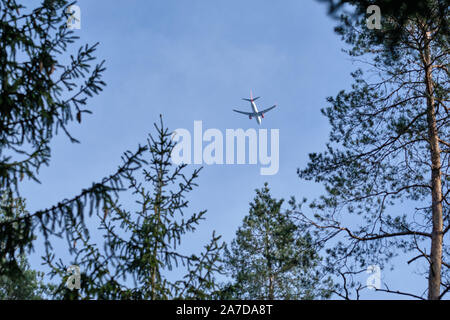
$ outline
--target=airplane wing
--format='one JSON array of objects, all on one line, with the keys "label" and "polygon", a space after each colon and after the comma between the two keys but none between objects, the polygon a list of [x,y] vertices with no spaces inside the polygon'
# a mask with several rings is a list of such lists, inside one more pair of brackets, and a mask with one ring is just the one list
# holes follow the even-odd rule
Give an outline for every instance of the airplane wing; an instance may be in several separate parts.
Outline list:
[{"label": "airplane wing", "polygon": [[260,115],[264,114],[273,109],[277,106],[275,105],[274,105],[271,107],[266,109],[259,112],[258,111],[258,115],[262,116]]},{"label": "airplane wing", "polygon": [[237,112],[238,113],[244,114],[248,116],[256,116],[256,114],[252,112],[245,112],[233,109],[233,111]]}]

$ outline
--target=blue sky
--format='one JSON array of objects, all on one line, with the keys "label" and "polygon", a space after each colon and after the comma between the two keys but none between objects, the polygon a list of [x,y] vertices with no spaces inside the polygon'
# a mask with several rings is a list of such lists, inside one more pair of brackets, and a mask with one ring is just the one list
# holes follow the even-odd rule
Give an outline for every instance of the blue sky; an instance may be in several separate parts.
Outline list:
[{"label": "blue sky", "polygon": [[[279,107],[268,113],[260,128],[280,129],[280,166],[278,174],[271,176],[261,176],[257,165],[214,165],[205,167],[198,180],[199,186],[190,196],[192,210],[208,209],[207,218],[200,226],[197,232],[185,238],[187,250],[199,250],[215,229],[229,243],[246,213],[255,189],[268,182],[274,196],[288,198],[292,195],[311,199],[319,195],[323,188],[310,182],[300,181],[295,170],[306,165],[309,153],[323,150],[329,133],[327,119],[321,115],[320,109],[326,106],[325,98],[351,86],[350,72],[356,67],[341,50],[343,44],[333,31],[334,21],[326,15],[326,6],[311,0],[258,1],[254,0],[237,1],[177,0],[154,1],[132,0],[79,0],[82,13],[82,29],[75,32],[82,38],[71,50],[76,51],[79,44],[101,42],[96,56],[106,60],[105,91],[90,100],[91,115],[84,117],[82,125],[71,125],[73,135],[80,140],[82,144],[69,144],[67,138],[62,135],[53,140],[51,167],[42,169],[40,177],[43,184],[27,183],[22,191],[31,212],[77,194],[83,188],[113,172],[120,163],[120,156],[126,150],[134,150],[139,142],[143,143],[161,113],[169,129],[184,128],[193,131],[193,120],[202,120],[204,129],[217,128],[225,132],[226,128],[257,128],[256,122],[233,112],[233,108],[247,109],[249,104],[239,99],[249,96],[250,90],[262,97],[258,102],[265,108],[277,103]],[[417,289],[425,285],[424,280],[411,275],[411,270],[401,267],[396,272],[383,274],[392,288]],[[362,297],[369,298],[392,297],[366,292]],[[39,269],[38,248],[32,259],[33,266]]]}]

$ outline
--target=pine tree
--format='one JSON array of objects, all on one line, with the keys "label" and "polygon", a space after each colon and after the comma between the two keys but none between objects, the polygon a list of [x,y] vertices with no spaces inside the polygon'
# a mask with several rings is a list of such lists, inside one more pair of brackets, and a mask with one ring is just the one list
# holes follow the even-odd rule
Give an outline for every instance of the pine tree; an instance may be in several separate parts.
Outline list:
[{"label": "pine tree", "polygon": [[[294,210],[282,210],[283,199],[279,200],[272,198],[268,185],[266,182],[263,188],[256,190],[256,195],[250,206],[249,214],[244,218],[243,223],[236,233],[236,238],[232,241],[230,250],[226,249],[225,267],[234,281],[223,288],[225,298],[250,299],[310,299],[329,296],[329,281],[322,282],[323,277],[318,270],[320,259],[311,237],[304,229],[294,222]],[[291,207],[295,208],[295,200],[291,200]]]},{"label": "pine tree", "polygon": [[[332,239],[339,243],[330,250],[329,262],[330,270],[343,279],[341,295],[349,299],[348,285],[353,283],[358,291],[365,287],[356,281],[355,274],[366,271],[368,265],[377,264],[383,267],[395,256],[404,251],[404,263],[425,265],[428,271],[422,274],[428,280],[427,299],[441,299],[450,289],[449,256],[450,248],[444,239],[450,234],[448,196],[450,140],[449,119],[449,87],[448,6],[442,11],[441,1],[426,1],[429,8],[428,14],[409,14],[406,21],[384,12],[382,30],[368,30],[364,18],[352,25],[350,17],[343,17],[337,31],[350,46],[349,55],[361,64],[361,68],[352,73],[354,83],[350,91],[342,91],[334,98],[328,98],[330,106],[323,110],[331,125],[330,141],[325,152],[311,155],[307,168],[299,171],[300,177],[325,184],[327,194],[311,205],[316,212],[316,218],[303,217],[305,221],[318,227],[324,240]],[[421,294],[394,290],[386,286],[377,290],[402,294],[418,298],[424,298]],[[394,47],[390,46],[394,30],[400,30],[396,36]]]},{"label": "pine tree", "polygon": [[[367,10],[370,6],[375,5],[380,9],[381,16],[383,21],[388,17],[396,17],[396,24],[390,24],[388,29],[384,29],[383,33],[378,33],[373,40],[383,44],[388,48],[392,50],[401,45],[400,39],[407,34],[407,26],[411,18],[432,19],[444,29],[448,29],[448,8],[450,5],[450,0],[401,1],[395,0],[317,0],[320,2],[327,3],[328,11],[329,15],[339,19],[343,17],[349,21],[358,21],[369,16]],[[350,6],[353,10],[343,13],[345,6]]]},{"label": "pine tree", "polygon": [[[103,212],[98,214],[99,230],[103,231],[105,240],[102,251],[76,224],[73,228],[76,244],[71,247],[74,257],[71,264],[79,266],[82,273],[81,289],[71,292],[64,288],[67,275],[64,271],[68,268],[62,261],[54,262],[50,254],[46,262],[53,267],[53,275],[60,275],[63,280],[58,292],[66,299],[136,299],[140,300],[191,299],[213,299],[216,295],[217,287],[215,276],[221,272],[220,258],[223,247],[218,236],[213,233],[211,240],[200,254],[185,254],[179,248],[182,244],[183,236],[194,232],[207,211],[185,215],[189,202],[186,197],[196,185],[196,180],[201,169],[195,169],[192,174],[186,175],[186,164],[174,165],[170,159],[174,145],[172,135],[164,125],[161,118],[160,124],[155,126],[157,135],[148,137],[149,158],[142,170],[142,175],[130,174],[125,177],[136,206],[132,209],[131,205],[124,205],[117,201],[108,202]],[[169,273],[176,271],[184,273],[183,277],[173,280]]]}]

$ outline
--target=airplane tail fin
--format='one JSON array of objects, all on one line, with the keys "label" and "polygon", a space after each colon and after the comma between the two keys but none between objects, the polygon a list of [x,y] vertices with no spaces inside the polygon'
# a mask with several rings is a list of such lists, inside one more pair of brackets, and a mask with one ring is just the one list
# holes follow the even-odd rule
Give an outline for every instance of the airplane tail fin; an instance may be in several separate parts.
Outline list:
[{"label": "airplane tail fin", "polygon": [[250,102],[255,101],[261,97],[256,97],[254,98],[249,98],[251,99],[243,98],[242,100]]},{"label": "airplane tail fin", "polygon": [[257,97],[253,98],[253,95],[251,90],[250,92],[250,99],[245,98],[241,99],[245,101],[251,102],[255,101],[261,97]]}]

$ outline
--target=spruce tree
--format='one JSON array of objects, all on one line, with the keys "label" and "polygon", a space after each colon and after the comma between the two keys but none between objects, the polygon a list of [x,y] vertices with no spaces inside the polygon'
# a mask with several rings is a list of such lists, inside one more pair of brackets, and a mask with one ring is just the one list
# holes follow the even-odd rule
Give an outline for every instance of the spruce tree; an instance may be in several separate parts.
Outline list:
[{"label": "spruce tree", "polygon": [[319,272],[320,258],[316,247],[310,235],[305,229],[295,222],[295,200],[291,200],[291,209],[285,211],[282,207],[284,200],[272,198],[267,182],[263,188],[256,190],[256,195],[250,206],[249,214],[244,218],[243,223],[236,233],[236,238],[232,241],[230,249],[226,249],[225,266],[233,281],[222,289],[224,298],[269,300],[278,299],[311,299],[330,296],[330,281]]},{"label": "spruce tree", "polygon": [[[72,4],[65,0],[45,0],[31,9],[26,7],[16,0],[0,0],[0,189],[14,192],[15,196],[19,198],[20,184],[27,180],[39,181],[38,173],[41,167],[49,164],[51,156],[50,144],[55,135],[61,132],[67,136],[70,142],[77,143],[77,139],[70,134],[68,126],[75,121],[81,124],[85,115],[91,113],[87,99],[101,91],[105,84],[102,80],[102,75],[105,69],[104,62],[95,63],[95,52],[98,44],[82,46],[71,56],[72,44],[79,38],[66,26],[69,16],[67,9]],[[64,236],[70,244],[74,242],[74,235],[67,230],[74,224],[79,224],[88,232],[84,222],[87,215],[102,209],[105,203],[116,197],[119,191],[123,190],[122,179],[141,165],[140,155],[145,151],[145,147],[138,147],[135,153],[125,152],[123,164],[112,174],[82,190],[71,198],[62,200],[51,207],[22,215],[9,220],[0,222],[0,273],[12,278],[16,277],[21,271],[16,253],[23,254],[32,247],[32,240],[39,234],[43,236],[46,249],[51,250],[50,236]],[[61,62],[69,58],[67,65]]]},{"label": "spruce tree", "polygon": [[[54,260],[52,254],[47,255],[47,263],[54,268],[51,274],[60,276],[62,281],[57,294],[67,299],[117,299],[152,300],[183,299],[211,299],[217,296],[217,285],[215,277],[221,273],[220,259],[223,246],[220,242],[220,237],[214,233],[202,252],[189,254],[183,252],[179,247],[184,243],[183,238],[196,231],[197,224],[204,219],[205,210],[187,215],[188,204],[187,195],[197,186],[196,181],[201,168],[195,170],[190,174],[186,174],[187,164],[176,165],[172,163],[171,156],[174,145],[171,132],[164,126],[161,118],[160,125],[155,124],[156,134],[148,136],[148,157],[144,158],[147,164],[142,168],[141,173],[128,174],[126,178],[130,199],[134,199],[134,207],[131,200],[125,204],[117,200],[108,202],[103,211],[97,214],[98,224],[98,232],[103,233],[104,243],[99,245],[83,232],[79,225],[73,225],[71,232],[75,234],[74,244],[69,248],[73,254],[73,259],[69,265],[61,260]],[[70,291],[64,286],[68,275],[65,271],[70,264],[80,266],[81,276],[81,290]],[[184,275],[175,277],[173,271]]]},{"label": "spruce tree", "polygon": [[[53,285],[45,283],[44,278],[44,273],[42,272],[31,269],[26,254],[18,254],[16,258],[20,272],[16,277],[12,278],[5,274],[0,274],[0,300],[38,300],[51,297],[55,288]],[[12,198],[12,193],[4,190],[0,199],[0,222],[5,222],[20,216],[26,213],[26,201],[22,198]],[[18,223],[16,223],[12,226],[18,229]]]}]

